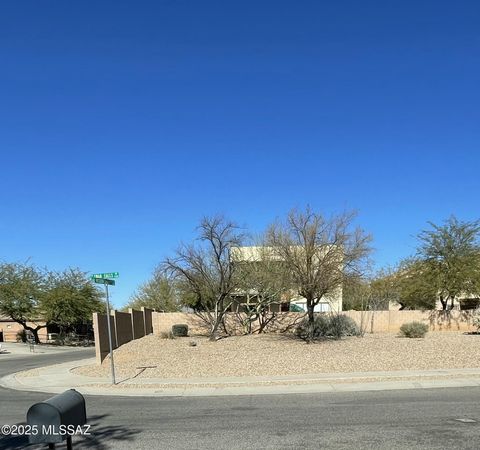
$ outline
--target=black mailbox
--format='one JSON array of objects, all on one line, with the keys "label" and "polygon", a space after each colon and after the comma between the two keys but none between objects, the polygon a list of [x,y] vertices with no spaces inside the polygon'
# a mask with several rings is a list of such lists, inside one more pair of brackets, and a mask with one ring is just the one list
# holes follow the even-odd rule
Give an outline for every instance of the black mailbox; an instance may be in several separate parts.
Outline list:
[{"label": "black mailbox", "polygon": [[[32,427],[33,432],[29,436],[29,444],[42,443],[52,444],[59,443],[67,439],[68,448],[71,448],[71,436],[78,428],[86,424],[86,409],[84,397],[74,389],[70,389],[60,394],[56,395],[45,401],[32,405],[27,412],[27,424]],[[50,448],[54,448],[51,444]]]}]

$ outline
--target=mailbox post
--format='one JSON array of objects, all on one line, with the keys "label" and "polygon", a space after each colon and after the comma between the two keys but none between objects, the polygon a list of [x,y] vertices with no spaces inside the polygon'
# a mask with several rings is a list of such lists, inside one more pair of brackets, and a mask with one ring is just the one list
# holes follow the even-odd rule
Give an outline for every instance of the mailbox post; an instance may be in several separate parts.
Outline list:
[{"label": "mailbox post", "polygon": [[50,449],[54,449],[56,443],[60,443],[66,440],[67,446],[67,450],[72,450],[72,435],[66,432],[68,426],[75,428],[85,425],[87,421],[86,413],[85,400],[83,396],[73,388],[60,394],[56,395],[45,401],[32,405],[27,412],[27,424],[36,429],[37,433],[29,435],[29,444],[37,444],[41,443],[48,444]]}]

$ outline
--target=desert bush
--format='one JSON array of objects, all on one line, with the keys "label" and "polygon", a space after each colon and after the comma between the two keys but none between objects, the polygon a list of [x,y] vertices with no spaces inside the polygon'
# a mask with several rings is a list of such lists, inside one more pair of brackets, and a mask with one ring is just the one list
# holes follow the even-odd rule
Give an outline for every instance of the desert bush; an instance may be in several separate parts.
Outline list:
[{"label": "desert bush", "polygon": [[429,329],[428,325],[423,323],[414,321],[414,322],[407,323],[403,324],[400,328],[400,334],[405,337],[412,338],[424,338]]},{"label": "desert bush", "polygon": [[164,331],[160,333],[161,340],[162,339],[175,339],[175,337],[172,332],[173,331],[167,331],[169,332]]},{"label": "desert bush", "polygon": [[184,324],[176,324],[172,326],[172,330],[171,331],[174,337],[184,337],[188,336],[188,325]]},{"label": "desert bush", "polygon": [[326,338],[332,338],[339,339],[345,336],[356,336],[360,335],[360,330],[354,320],[347,316],[334,314],[328,315],[321,314],[315,316],[314,324],[311,324],[306,317],[296,329],[296,335],[301,338],[308,341],[311,340]]},{"label": "desert bush", "polygon": [[329,332],[328,336],[332,336],[338,339],[344,336],[356,336],[360,335],[360,330],[358,326],[355,321],[351,318],[345,315],[334,315],[330,317],[330,322],[328,332]]},{"label": "desert bush", "polygon": [[304,340],[308,341],[314,339],[315,331],[315,324],[311,324],[308,319],[309,318],[304,318],[300,323],[295,330],[295,332],[296,336]]},{"label": "desert bush", "polygon": [[16,341],[19,342],[27,342],[27,336],[26,331],[27,330],[23,329],[19,331],[18,331],[16,335]]}]

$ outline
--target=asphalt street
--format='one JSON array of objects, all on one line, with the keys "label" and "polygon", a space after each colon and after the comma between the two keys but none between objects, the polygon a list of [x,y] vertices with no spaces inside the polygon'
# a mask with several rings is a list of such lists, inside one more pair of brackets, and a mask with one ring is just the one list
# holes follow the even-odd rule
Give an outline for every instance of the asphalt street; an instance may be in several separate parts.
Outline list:
[{"label": "asphalt street", "polygon": [[[480,449],[480,388],[434,389],[293,395],[159,398],[137,397],[86,397],[87,412],[91,426],[91,436],[78,436],[74,438],[73,449],[304,449]],[[23,392],[0,389],[0,424],[16,424],[24,422],[26,412],[31,404],[49,398],[49,394]],[[20,370],[92,356],[92,349],[73,353],[65,352],[60,354],[0,360],[0,376]],[[46,446],[29,446],[26,437],[3,436],[0,440],[0,450],[25,448],[36,450]]]}]

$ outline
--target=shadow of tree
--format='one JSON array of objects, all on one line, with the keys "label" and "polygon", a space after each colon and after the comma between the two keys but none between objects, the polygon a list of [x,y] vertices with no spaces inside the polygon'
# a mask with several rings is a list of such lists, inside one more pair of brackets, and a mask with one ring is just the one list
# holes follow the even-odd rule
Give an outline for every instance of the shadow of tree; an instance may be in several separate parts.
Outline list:
[{"label": "shadow of tree", "polygon": [[88,423],[91,424],[90,435],[82,436],[77,442],[84,448],[102,450],[110,448],[111,449],[116,448],[115,442],[122,441],[133,441],[135,437],[142,431],[138,429],[129,428],[124,425],[113,425],[103,424],[102,421],[110,415],[105,414],[103,415],[90,416]]},{"label": "shadow of tree", "polygon": [[[304,312],[272,312],[262,316],[261,314],[252,324],[252,330],[251,334],[259,333],[260,329],[260,317],[265,321],[263,331],[264,334],[273,333],[292,333],[296,328],[304,319],[308,315]],[[228,313],[227,318],[227,327],[231,335],[246,335],[242,321],[247,316],[241,312],[236,313]]]},{"label": "shadow of tree", "polygon": [[473,312],[470,310],[433,310],[429,312],[428,320],[432,331],[452,330],[460,331],[462,326],[470,327],[473,321]]},{"label": "shadow of tree", "polygon": [[[78,449],[89,449],[104,450],[116,448],[115,442],[124,441],[132,441],[141,431],[137,429],[129,428],[123,425],[110,425],[102,423],[109,415],[106,414],[102,415],[96,415],[89,417],[87,423],[92,426],[89,431],[89,435],[77,436],[73,436],[73,448]],[[0,450],[16,450],[24,449],[35,450],[46,449],[49,444],[39,444],[29,445],[28,436],[2,436],[0,439]],[[57,449],[67,448],[65,443],[55,445]],[[16,425],[25,424],[25,422],[21,422]]]},{"label": "shadow of tree", "polygon": [[274,331],[278,333],[290,333],[294,331],[297,327],[307,316],[307,314],[303,312],[290,312],[286,313],[279,313],[274,321],[271,325],[267,327],[266,331]]},{"label": "shadow of tree", "polygon": [[[28,436],[12,436],[10,435],[6,436],[2,435],[0,438],[0,450],[10,450],[23,449],[27,448],[28,444]],[[35,446],[39,449],[41,447]],[[31,448],[34,449],[33,445]]]}]

